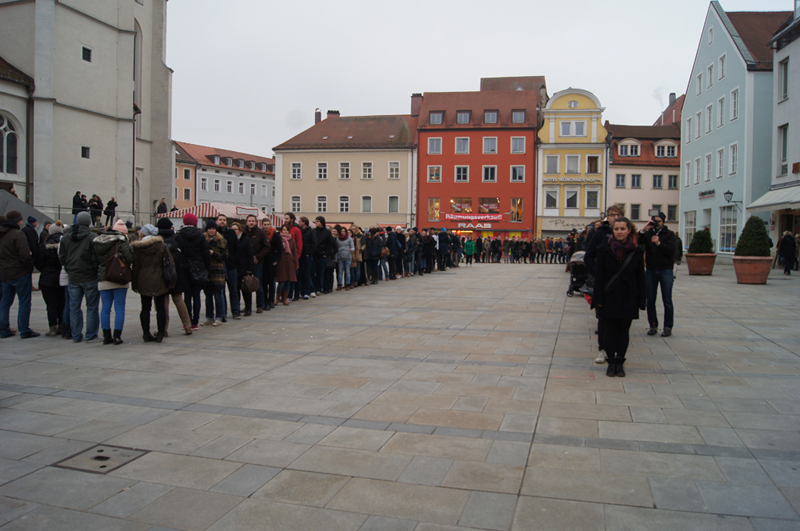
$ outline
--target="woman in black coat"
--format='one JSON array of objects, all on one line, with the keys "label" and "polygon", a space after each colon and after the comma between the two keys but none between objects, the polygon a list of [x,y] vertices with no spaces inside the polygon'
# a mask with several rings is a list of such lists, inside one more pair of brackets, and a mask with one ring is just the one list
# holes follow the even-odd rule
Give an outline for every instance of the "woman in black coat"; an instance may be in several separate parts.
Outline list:
[{"label": "woman in black coat", "polygon": [[639,310],[645,310],[646,304],[644,261],[644,249],[638,246],[633,225],[627,218],[619,216],[613,224],[613,234],[606,241],[598,242],[596,261],[595,282],[593,296],[593,304],[598,310],[599,317],[603,320],[603,340],[608,362],[607,376],[625,377],[623,365],[629,342],[629,331],[633,320],[639,318]]},{"label": "woman in black coat", "polygon": [[112,226],[115,216],[115,211],[118,204],[115,200],[115,197],[112,197],[110,201],[107,202],[104,213],[105,213],[106,217],[105,225],[107,228]]},{"label": "woman in black coat", "polygon": [[[192,328],[191,319],[187,307],[183,298],[183,293],[189,289],[189,280],[187,271],[182,260],[182,254],[179,250],[172,222],[169,218],[161,218],[157,221],[158,235],[162,237],[171,254],[173,263],[175,267],[177,275],[177,281],[175,286],[168,292],[183,324],[184,333],[189,336],[192,332]],[[165,337],[168,337],[169,321],[169,313],[168,309],[169,301],[169,297],[165,297],[164,302],[167,307],[166,316]]]},{"label": "woman in black coat", "polygon": [[784,275],[791,275],[791,271],[794,265],[796,253],[796,242],[790,231],[785,231],[783,236],[779,243],[779,252],[784,264]]}]

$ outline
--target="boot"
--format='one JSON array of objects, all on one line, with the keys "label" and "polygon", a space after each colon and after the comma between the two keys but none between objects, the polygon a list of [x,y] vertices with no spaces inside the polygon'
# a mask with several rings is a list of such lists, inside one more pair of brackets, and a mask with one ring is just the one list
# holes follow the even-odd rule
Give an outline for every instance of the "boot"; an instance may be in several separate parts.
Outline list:
[{"label": "boot", "polygon": [[150,331],[150,312],[146,313],[140,313],[140,321],[143,333],[143,338],[144,342],[151,342],[155,340]]},{"label": "boot", "polygon": [[625,377],[626,375],[623,367],[624,363],[624,358],[622,359],[617,359],[617,361],[615,369],[615,376],[620,377]]},{"label": "boot", "polygon": [[616,370],[617,362],[615,354],[607,354],[607,361],[608,365],[606,373],[606,377],[614,377],[616,374]]},{"label": "boot", "polygon": [[287,292],[283,292],[283,304],[285,305],[289,305],[288,292],[287,290]]},{"label": "boot", "polygon": [[45,335],[48,337],[54,337],[58,335],[59,335],[58,328],[58,326],[51,326],[49,331]]},{"label": "boot", "polygon": [[161,343],[164,337],[164,333],[162,332],[158,332],[155,338],[155,342],[157,343]]},{"label": "boot", "polygon": [[123,341],[121,337],[122,330],[117,330],[115,329],[113,333],[113,341],[114,345],[118,345],[123,343]]},{"label": "boot", "polygon": [[103,334],[103,344],[105,345],[112,344],[113,342],[110,329],[104,329],[102,330]]}]

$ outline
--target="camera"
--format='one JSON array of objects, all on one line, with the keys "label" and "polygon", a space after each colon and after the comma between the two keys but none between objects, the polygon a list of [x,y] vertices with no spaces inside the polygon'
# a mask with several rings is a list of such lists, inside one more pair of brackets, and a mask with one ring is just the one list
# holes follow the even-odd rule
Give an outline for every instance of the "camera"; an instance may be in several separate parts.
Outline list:
[{"label": "camera", "polygon": [[651,223],[656,224],[657,222],[656,218],[659,214],[660,213],[659,209],[649,209],[648,211],[648,215],[649,215],[651,219],[650,220]]}]

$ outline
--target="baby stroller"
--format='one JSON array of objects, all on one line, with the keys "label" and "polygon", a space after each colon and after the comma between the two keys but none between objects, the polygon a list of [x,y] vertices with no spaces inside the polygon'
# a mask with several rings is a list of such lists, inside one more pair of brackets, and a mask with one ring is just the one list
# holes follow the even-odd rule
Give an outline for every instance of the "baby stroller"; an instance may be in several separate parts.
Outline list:
[{"label": "baby stroller", "polygon": [[575,291],[579,290],[586,282],[588,275],[588,271],[584,261],[585,251],[579,251],[573,254],[569,263],[570,279],[569,290],[566,292],[567,296],[572,297]]}]

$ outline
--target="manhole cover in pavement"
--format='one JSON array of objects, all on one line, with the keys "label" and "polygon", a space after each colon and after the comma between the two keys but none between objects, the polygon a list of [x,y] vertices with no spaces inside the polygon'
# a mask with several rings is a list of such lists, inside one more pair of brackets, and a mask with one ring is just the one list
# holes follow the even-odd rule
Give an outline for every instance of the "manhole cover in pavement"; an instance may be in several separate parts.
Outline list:
[{"label": "manhole cover in pavement", "polygon": [[55,466],[72,469],[102,474],[105,474],[122,466],[148,453],[149,451],[104,445],[98,445],[55,464]]}]

